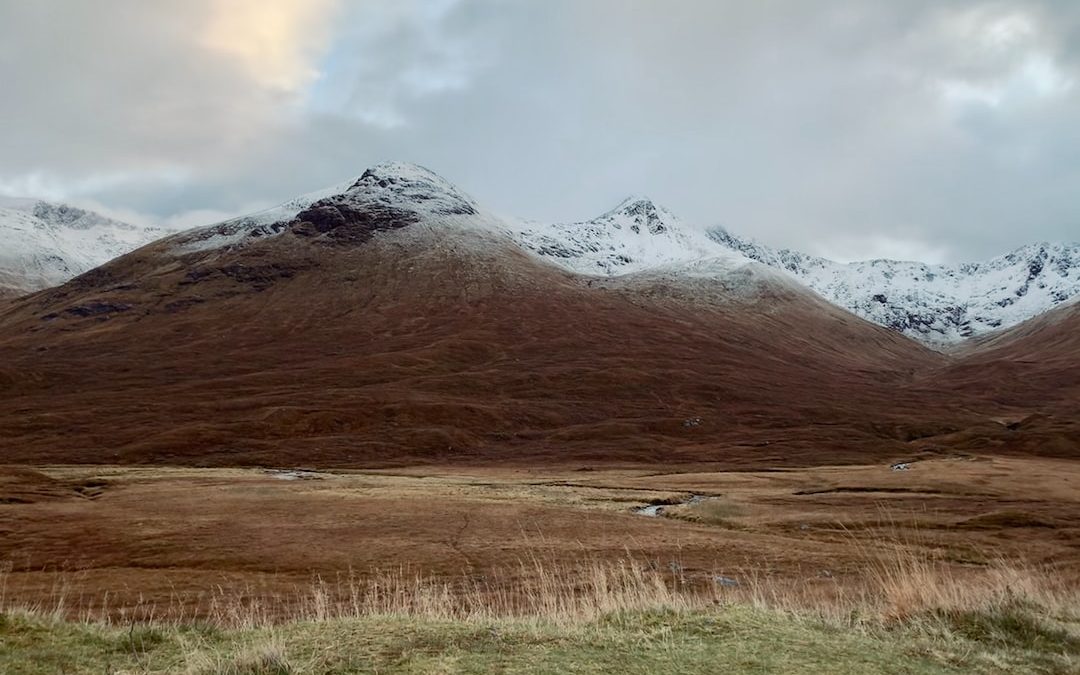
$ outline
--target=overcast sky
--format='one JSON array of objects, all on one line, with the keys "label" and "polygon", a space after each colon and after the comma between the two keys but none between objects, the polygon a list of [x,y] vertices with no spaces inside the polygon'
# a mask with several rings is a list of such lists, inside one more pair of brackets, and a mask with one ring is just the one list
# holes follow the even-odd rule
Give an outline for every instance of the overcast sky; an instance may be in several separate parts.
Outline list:
[{"label": "overcast sky", "polygon": [[0,193],[74,200],[134,220],[196,225],[256,209],[347,179],[382,159],[401,159],[429,166],[497,211],[533,219],[580,220],[602,213],[630,193],[646,193],[687,221],[842,259],[887,256],[938,262],[985,258],[1034,240],[1080,240],[1080,2],[1073,0],[964,1],[876,0],[222,0],[0,0]]}]

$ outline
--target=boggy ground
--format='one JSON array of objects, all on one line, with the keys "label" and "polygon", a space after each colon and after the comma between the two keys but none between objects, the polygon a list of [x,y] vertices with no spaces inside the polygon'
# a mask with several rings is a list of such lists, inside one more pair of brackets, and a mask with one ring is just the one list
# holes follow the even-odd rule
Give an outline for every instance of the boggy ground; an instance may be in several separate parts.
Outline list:
[{"label": "boggy ground", "polygon": [[[0,560],[6,565],[3,598],[10,605],[64,606],[65,611],[199,615],[220,596],[259,599],[283,608],[310,589],[314,580],[364,579],[390,571],[440,578],[501,579],[514,584],[530,574],[531,561],[568,565],[627,560],[697,580],[768,584],[837,593],[859,588],[871,566],[912,552],[965,574],[1005,560],[1043,569],[1069,585],[1080,580],[1080,464],[1066,460],[961,456],[913,462],[906,471],[875,465],[740,472],[666,472],[653,468],[592,469],[580,466],[537,469],[474,467],[295,473],[268,470],[79,466],[8,467],[0,472]],[[635,513],[637,507],[668,502],[657,518]]]}]

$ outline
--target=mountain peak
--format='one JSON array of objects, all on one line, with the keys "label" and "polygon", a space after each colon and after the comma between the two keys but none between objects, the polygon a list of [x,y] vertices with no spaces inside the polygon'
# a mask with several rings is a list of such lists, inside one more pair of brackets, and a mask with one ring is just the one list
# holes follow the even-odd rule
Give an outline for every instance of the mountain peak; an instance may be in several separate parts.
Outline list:
[{"label": "mountain peak", "polygon": [[658,208],[657,204],[648,196],[643,194],[633,194],[623,199],[612,211],[617,211],[629,209],[637,207],[656,209]]},{"label": "mountain peak", "polygon": [[708,261],[711,270],[731,270],[748,261],[745,257],[716,245],[697,227],[684,225],[678,218],[646,196],[635,195],[625,199],[614,208],[595,219],[575,223],[553,224],[529,223],[522,225],[515,234],[519,242],[539,256],[574,272],[587,275],[618,276],[651,270],[678,267],[698,261]]},{"label": "mountain peak", "polygon": [[389,161],[373,165],[354,180],[295,198],[274,208],[191,231],[175,240],[178,250],[185,253],[240,246],[290,231],[305,237],[324,237],[337,243],[366,241],[375,231],[400,228],[425,220],[441,222],[447,218],[474,217],[481,213],[473,199],[436,173],[419,165],[398,161]]},{"label": "mountain peak", "polygon": [[344,199],[354,202],[376,201],[386,206],[426,212],[443,215],[476,215],[479,210],[473,199],[436,173],[419,165],[397,161],[378,163],[368,169],[340,196],[329,196],[325,201],[340,201]]},{"label": "mountain peak", "polygon": [[632,195],[621,202],[613,209],[599,217],[594,222],[612,225],[617,229],[627,228],[634,233],[646,232],[650,234],[661,234],[678,228],[678,219],[667,210],[657,204],[647,196],[641,195]]},{"label": "mountain peak", "polygon": [[344,192],[327,196],[314,202],[295,216],[293,231],[303,236],[325,235],[339,242],[365,242],[377,231],[402,228],[427,218],[439,219],[455,216],[476,216],[480,212],[474,201],[450,183],[433,172],[417,165],[400,162],[385,162],[369,168]]},{"label": "mountain peak", "polygon": [[375,178],[391,180],[423,180],[451,185],[446,180],[433,171],[417,164],[402,161],[392,160],[377,163],[366,169],[360,177],[357,182],[367,178]]}]

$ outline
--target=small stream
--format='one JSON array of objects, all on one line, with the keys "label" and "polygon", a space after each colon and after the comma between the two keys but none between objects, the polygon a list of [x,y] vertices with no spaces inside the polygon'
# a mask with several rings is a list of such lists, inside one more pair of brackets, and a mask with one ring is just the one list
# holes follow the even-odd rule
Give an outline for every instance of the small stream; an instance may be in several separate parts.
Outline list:
[{"label": "small stream", "polygon": [[672,506],[696,504],[711,498],[711,496],[695,494],[682,501],[671,504],[651,504],[633,508],[634,513],[648,517],[659,517],[663,515],[665,509]]},{"label": "small stream", "polygon": [[293,470],[271,469],[267,469],[263,472],[277,479],[289,481],[302,480],[322,480],[329,475],[313,471],[300,469]]}]

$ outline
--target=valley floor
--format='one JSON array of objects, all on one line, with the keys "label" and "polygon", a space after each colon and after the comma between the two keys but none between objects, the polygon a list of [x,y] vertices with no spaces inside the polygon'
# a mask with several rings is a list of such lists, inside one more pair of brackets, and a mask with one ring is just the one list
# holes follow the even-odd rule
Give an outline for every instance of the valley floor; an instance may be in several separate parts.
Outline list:
[{"label": "valley floor", "polygon": [[[1001,560],[1048,568],[1065,580],[1080,580],[1080,464],[1063,460],[959,457],[910,463],[905,471],[879,465],[744,472],[661,473],[653,469],[545,469],[421,467],[405,470],[330,473],[276,470],[96,466],[7,468],[0,476],[0,545],[6,599],[28,604],[62,601],[68,608],[137,611],[140,605],[197,614],[211,588],[279,599],[319,578],[363,578],[395,568],[443,579],[517,569],[522,561],[538,559],[562,566],[632,558],[694,578],[722,575],[743,581],[754,579],[813,588],[825,594],[860,583],[867,566],[909,551],[931,558],[963,575]],[[648,504],[661,504],[659,518],[637,513]]]},{"label": "valley floor", "polygon": [[[109,466],[8,467],[0,470],[0,672],[60,672],[143,671],[240,672],[600,672],[615,665],[627,672],[715,672],[716,663],[749,671],[818,672],[826,662],[841,672],[932,672],[1022,670],[1075,673],[1079,663],[1080,465],[1065,460],[958,456],[909,463],[732,472],[612,468],[417,467],[393,470],[326,472],[301,469],[213,469]],[[262,658],[283,660],[288,669],[242,665]]]}]

